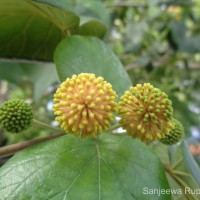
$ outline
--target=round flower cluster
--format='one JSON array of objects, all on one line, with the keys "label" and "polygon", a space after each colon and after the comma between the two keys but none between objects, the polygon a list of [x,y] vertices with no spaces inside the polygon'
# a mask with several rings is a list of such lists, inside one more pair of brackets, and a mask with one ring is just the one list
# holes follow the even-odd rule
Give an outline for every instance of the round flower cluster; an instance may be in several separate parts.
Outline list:
[{"label": "round flower cluster", "polygon": [[53,109],[56,116],[57,114],[56,120],[66,132],[71,133],[85,137],[89,135],[93,136],[109,128],[110,127],[110,123],[114,118],[113,112],[117,112],[117,105],[116,101],[117,97],[116,92],[112,88],[111,84],[107,82],[101,77],[97,77],[93,74],[86,73],[82,73],[78,75],[73,75],[72,78],[67,78],[60,86],[57,90],[54,96],[54,102]]},{"label": "round flower cluster", "polygon": [[113,91],[111,84],[107,82],[101,77],[97,77],[93,74],[87,73],[82,73],[78,75],[74,75],[70,78],[67,78],[60,86],[57,90],[54,96],[54,102],[53,109],[56,116],[57,114],[56,120],[67,133],[70,133],[84,137],[90,135],[94,136],[109,128],[111,123],[115,117],[114,114],[116,111],[121,119],[120,124],[130,135],[143,141],[148,140],[155,140],[163,138],[173,129],[176,123],[173,119],[172,121],[173,112],[172,103],[164,92],[148,83],[142,85],[138,84],[134,87],[130,87],[121,98],[121,100],[117,105],[117,96],[115,91]]},{"label": "round flower cluster", "polygon": [[121,118],[120,122],[123,128],[127,130],[128,134],[134,137],[138,138],[142,140],[154,140],[162,138],[173,128],[173,122],[171,121],[173,113],[172,102],[168,98],[167,94],[166,94],[159,89],[154,87],[148,83],[143,84],[145,85],[138,84],[134,87],[130,87],[130,89],[121,97],[121,101],[119,103],[118,113]]},{"label": "round flower cluster", "polygon": [[184,135],[184,129],[182,123],[175,119],[171,120],[173,121],[175,125],[165,137],[160,139],[160,140],[163,144],[170,145],[175,144],[182,140],[182,139]]},{"label": "round flower cluster", "polygon": [[4,129],[9,132],[14,133],[18,133],[26,129],[30,126],[31,123],[33,118],[33,114],[31,106],[22,100],[18,99],[13,99],[3,103],[0,107],[0,127]]}]

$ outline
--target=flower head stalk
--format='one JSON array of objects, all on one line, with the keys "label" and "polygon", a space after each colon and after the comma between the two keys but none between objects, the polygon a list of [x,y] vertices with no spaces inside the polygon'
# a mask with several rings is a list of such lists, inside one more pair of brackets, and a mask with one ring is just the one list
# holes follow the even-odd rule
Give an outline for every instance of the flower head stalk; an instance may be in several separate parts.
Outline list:
[{"label": "flower head stalk", "polygon": [[110,127],[110,123],[114,118],[113,112],[117,112],[117,105],[116,100],[117,96],[110,83],[106,82],[102,77],[97,77],[93,74],[87,73],[82,73],[78,75],[73,75],[72,78],[67,78],[60,86],[57,90],[54,96],[54,103],[53,109],[56,116],[57,114],[56,120],[67,133],[71,133],[76,135],[80,135],[83,137],[90,135],[94,136]]},{"label": "flower head stalk", "polygon": [[130,89],[124,93],[119,104],[118,112],[120,117],[122,118],[120,122],[130,135],[131,135],[142,140],[154,140],[159,139],[165,136],[173,127],[173,122],[171,122],[173,111],[172,104],[167,95],[159,89],[154,87],[148,83],[143,84],[145,85],[138,84],[134,87],[130,87]]}]

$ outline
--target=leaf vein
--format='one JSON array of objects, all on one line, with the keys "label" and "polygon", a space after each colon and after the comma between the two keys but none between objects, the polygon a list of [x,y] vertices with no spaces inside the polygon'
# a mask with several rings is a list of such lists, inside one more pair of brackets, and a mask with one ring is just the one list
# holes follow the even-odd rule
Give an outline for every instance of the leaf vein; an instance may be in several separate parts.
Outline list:
[{"label": "leaf vein", "polygon": [[65,194],[64,198],[62,199],[66,199],[69,191],[81,176],[87,168],[92,161],[98,156],[96,155],[94,155],[91,159],[90,158],[88,162],[87,160],[87,162],[80,172],[78,174],[67,188]]},{"label": "leaf vein", "polygon": [[127,200],[123,190],[122,191],[123,186],[121,182],[117,176],[116,173],[110,165],[106,160],[104,160],[106,159],[101,157],[102,160],[110,170],[113,174],[115,178],[115,181],[116,179],[119,183],[119,188],[121,189],[124,199],[125,200]]}]

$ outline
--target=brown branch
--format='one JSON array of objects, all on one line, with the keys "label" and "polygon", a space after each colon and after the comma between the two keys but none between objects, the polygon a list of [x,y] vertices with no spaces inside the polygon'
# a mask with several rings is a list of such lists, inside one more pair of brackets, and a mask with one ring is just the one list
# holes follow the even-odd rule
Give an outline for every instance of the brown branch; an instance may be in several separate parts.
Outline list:
[{"label": "brown branch", "polygon": [[10,145],[3,147],[0,148],[0,158],[6,157],[15,153],[22,150],[35,144],[41,143],[46,141],[54,139],[62,136],[66,134],[62,133],[58,133],[60,134],[56,134],[41,138],[34,139],[19,143]]},{"label": "brown branch", "polygon": [[147,4],[143,4],[139,3],[141,4],[137,3],[130,3],[126,2],[128,3],[123,2],[125,3],[120,3],[110,4],[106,4],[107,9],[108,8],[117,7],[130,7],[134,8],[141,7],[146,8],[149,6]]},{"label": "brown branch", "polygon": [[142,68],[138,65],[136,64],[129,64],[131,65],[127,65],[125,68],[126,71],[130,71],[130,70]]}]

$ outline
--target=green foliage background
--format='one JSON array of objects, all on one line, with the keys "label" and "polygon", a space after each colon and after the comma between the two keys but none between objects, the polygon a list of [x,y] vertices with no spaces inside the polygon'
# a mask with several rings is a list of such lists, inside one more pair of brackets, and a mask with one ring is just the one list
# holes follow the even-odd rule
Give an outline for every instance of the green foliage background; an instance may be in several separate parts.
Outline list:
[{"label": "green foliage background", "polygon": [[[75,73],[91,72],[102,76],[113,85],[119,96],[131,85],[148,82],[166,92],[169,96],[173,103],[175,117],[183,123],[185,130],[185,138],[187,142],[198,143],[200,135],[196,138],[191,137],[191,127],[199,130],[200,118],[200,79],[200,26],[200,2],[196,0],[175,1],[169,0],[83,0],[56,0],[40,0],[36,1],[26,0],[0,0],[0,103],[11,98],[21,98],[27,100],[33,106],[35,118],[48,123],[54,123],[54,116],[50,108],[52,101],[52,96],[61,81]],[[151,144],[147,146],[136,140],[131,141],[126,137],[119,140],[120,136],[107,136],[103,135],[100,139],[100,145],[95,145],[93,140],[80,141],[72,137],[65,136],[56,140],[35,146],[21,152],[9,160],[0,170],[0,199],[8,199],[12,197],[16,199],[103,199],[135,199],[139,200],[150,199],[168,200],[173,199],[200,199],[195,194],[171,195],[157,195],[145,196],[142,192],[142,187],[154,187],[183,189],[187,187],[195,189],[200,187],[200,174],[199,169],[189,152],[185,143],[168,147],[159,143]],[[53,131],[32,127],[19,135],[11,135],[1,131],[0,146],[4,145],[53,134]],[[80,146],[84,147],[85,151],[76,150]],[[69,155],[65,156],[64,151],[70,151]],[[114,158],[110,152],[120,156]],[[56,177],[56,183],[50,177]],[[64,174],[66,165],[68,173]],[[49,183],[42,188],[43,183]],[[8,160],[1,160],[2,164]],[[58,176],[60,170],[63,175]],[[107,189],[112,185],[112,190]],[[83,171],[83,177],[79,176]],[[90,154],[86,153],[91,149]],[[71,191],[71,184],[74,185]]]}]

